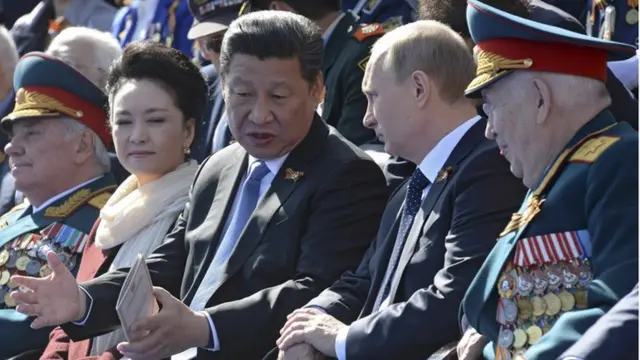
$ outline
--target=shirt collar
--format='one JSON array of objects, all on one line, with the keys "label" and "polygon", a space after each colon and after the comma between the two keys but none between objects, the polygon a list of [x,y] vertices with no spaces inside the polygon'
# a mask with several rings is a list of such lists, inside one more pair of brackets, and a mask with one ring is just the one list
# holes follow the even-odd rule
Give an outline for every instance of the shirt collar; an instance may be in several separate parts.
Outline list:
[{"label": "shirt collar", "polygon": [[322,36],[324,41],[325,46],[326,45],[333,32],[338,24],[344,17],[346,13],[343,13],[339,15],[325,31]]},{"label": "shirt collar", "polygon": [[44,202],[39,206],[37,207],[33,207],[33,213],[35,213],[47,207],[56,201],[63,197],[68,195],[77,190],[95,181],[104,176],[105,175],[101,175],[99,176],[91,179],[78,185],[59,194],[51,198]]},{"label": "shirt collar", "polygon": [[475,116],[460,125],[441,139],[431,151],[430,151],[419,165],[419,168],[431,183],[434,183],[440,171],[458,143],[470,128],[482,118],[479,116]]},{"label": "shirt collar", "polygon": [[[288,156],[290,154],[286,154],[278,158],[267,160],[263,160],[265,164],[273,175],[275,176],[279,171],[282,165]],[[251,165],[257,161],[262,161],[250,155],[249,154],[249,158],[247,171],[251,171]]]}]

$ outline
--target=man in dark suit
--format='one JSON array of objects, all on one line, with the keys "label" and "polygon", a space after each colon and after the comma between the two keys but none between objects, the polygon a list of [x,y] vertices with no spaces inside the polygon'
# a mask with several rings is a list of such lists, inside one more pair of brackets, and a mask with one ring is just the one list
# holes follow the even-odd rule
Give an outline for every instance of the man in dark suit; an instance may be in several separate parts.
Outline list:
[{"label": "man in dark suit", "polygon": [[296,344],[306,343],[325,355],[343,360],[372,359],[424,359],[441,347],[457,339],[460,333],[457,319],[459,306],[464,292],[494,244],[496,237],[525,195],[525,188],[510,172],[496,145],[483,137],[486,122],[475,114],[474,103],[464,98],[464,84],[476,74],[474,60],[462,38],[445,25],[431,21],[419,21],[398,28],[385,35],[374,45],[363,83],[363,90],[370,102],[364,123],[385,140],[385,150],[419,164],[411,177],[397,190],[386,207],[377,236],[356,271],[345,273],[337,282],[290,317],[277,344],[287,358],[289,351],[303,351]]},{"label": "man in dark suit", "polygon": [[638,359],[638,285],[636,284],[632,291],[622,299],[593,325],[586,331],[584,335],[561,356],[558,360],[576,360],[623,359],[633,360]]},{"label": "man in dark suit", "polygon": [[[266,11],[242,16],[229,26],[221,53],[221,73],[224,78],[227,110],[231,130],[238,142],[214,154],[203,163],[194,181],[189,203],[166,242],[147,259],[155,294],[162,307],[159,313],[134,325],[134,329],[146,335],[119,347],[122,353],[134,359],[158,359],[181,353],[174,358],[259,359],[271,348],[288,314],[303,305],[338,278],[345,271],[356,267],[374,235],[388,195],[382,173],[373,161],[326,124],[315,112],[322,95],[322,37],[317,27],[305,17],[286,12]],[[62,327],[72,340],[91,337],[120,326],[114,305],[129,270],[120,269],[78,286],[56,257],[50,254],[48,258],[55,275],[44,281],[16,276],[12,281],[32,289],[33,293],[15,292],[11,295],[23,303],[18,310],[36,317],[33,327],[65,323]]]}]

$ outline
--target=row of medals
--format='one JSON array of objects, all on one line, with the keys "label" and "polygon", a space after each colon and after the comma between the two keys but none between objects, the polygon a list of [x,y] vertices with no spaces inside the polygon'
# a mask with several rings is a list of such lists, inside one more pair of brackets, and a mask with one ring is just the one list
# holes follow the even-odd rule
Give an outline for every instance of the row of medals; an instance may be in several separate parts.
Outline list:
[{"label": "row of medals", "polygon": [[591,267],[588,260],[583,261],[575,260],[570,262],[562,262],[555,264],[548,264],[531,268],[523,268],[510,266],[502,275],[499,280],[498,287],[500,298],[498,309],[498,321],[502,324],[497,344],[504,349],[509,358],[523,352],[530,346],[538,342],[542,335],[549,331],[559,316],[575,308],[587,308],[587,289],[592,277]]},{"label": "row of medals", "polygon": [[52,242],[47,237],[43,237],[35,243],[25,244],[25,247],[19,246],[10,248],[6,248],[0,251],[0,308],[5,307],[12,308],[16,306],[15,302],[9,295],[14,288],[18,286],[10,282],[11,275],[24,275],[45,277],[49,275],[52,271],[47,262],[46,255],[48,251],[52,250],[57,254],[63,264],[71,271],[75,269],[77,262],[77,256],[71,254],[68,250],[63,248],[60,244]]}]

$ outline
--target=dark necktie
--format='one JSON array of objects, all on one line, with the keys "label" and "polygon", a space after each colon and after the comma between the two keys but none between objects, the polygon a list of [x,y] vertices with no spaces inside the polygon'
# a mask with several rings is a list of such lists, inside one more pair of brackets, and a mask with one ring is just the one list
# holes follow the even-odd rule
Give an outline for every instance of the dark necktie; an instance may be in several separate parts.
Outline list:
[{"label": "dark necktie", "polygon": [[374,304],[373,312],[378,311],[384,300],[388,297],[392,278],[396,270],[407,236],[411,229],[415,217],[420,207],[422,200],[422,194],[425,188],[429,185],[430,181],[426,178],[420,169],[416,168],[411,177],[404,202],[404,207],[396,239],[384,278]]}]

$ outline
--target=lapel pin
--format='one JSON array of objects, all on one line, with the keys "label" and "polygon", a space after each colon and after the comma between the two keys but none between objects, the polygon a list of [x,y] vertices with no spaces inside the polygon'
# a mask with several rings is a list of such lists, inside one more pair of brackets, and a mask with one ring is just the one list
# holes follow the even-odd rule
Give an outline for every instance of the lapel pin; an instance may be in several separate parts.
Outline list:
[{"label": "lapel pin", "polygon": [[288,167],[285,171],[285,179],[288,180],[292,180],[295,182],[296,182],[301,179],[304,175],[304,172],[300,171],[294,171],[293,169],[289,168]]},{"label": "lapel pin", "polygon": [[451,166],[449,166],[445,168],[438,171],[438,174],[435,180],[435,183],[445,181],[450,177],[453,172],[453,167]]}]

